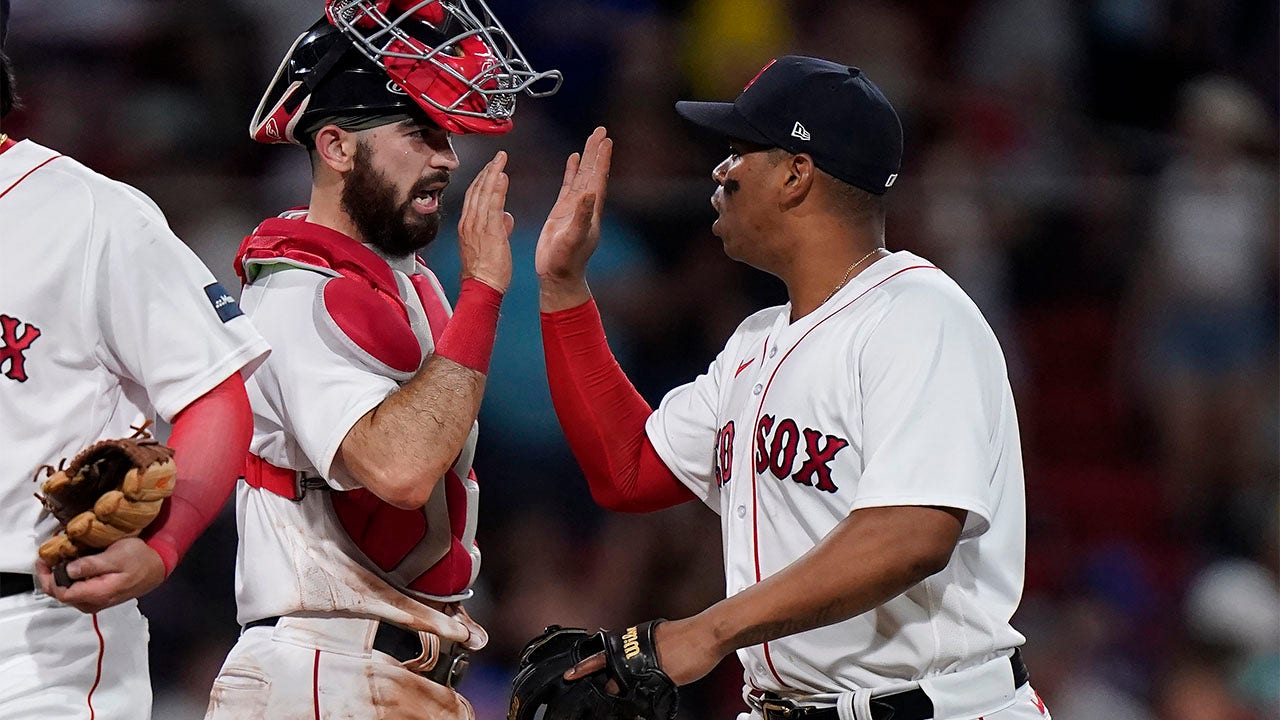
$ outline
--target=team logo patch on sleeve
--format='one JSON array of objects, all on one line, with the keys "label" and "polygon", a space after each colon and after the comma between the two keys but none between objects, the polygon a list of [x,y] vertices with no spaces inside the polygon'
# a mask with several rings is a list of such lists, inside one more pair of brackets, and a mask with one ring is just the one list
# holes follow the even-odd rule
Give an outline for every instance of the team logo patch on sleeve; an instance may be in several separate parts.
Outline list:
[{"label": "team logo patch on sleeve", "polygon": [[204,291],[222,322],[225,323],[232,319],[244,315],[234,297],[218,281],[204,287]]}]

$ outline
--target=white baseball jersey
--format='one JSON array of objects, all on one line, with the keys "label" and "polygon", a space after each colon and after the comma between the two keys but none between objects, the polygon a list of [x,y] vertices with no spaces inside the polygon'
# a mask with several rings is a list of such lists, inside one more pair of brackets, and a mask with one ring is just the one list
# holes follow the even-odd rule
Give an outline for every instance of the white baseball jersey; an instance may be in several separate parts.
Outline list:
[{"label": "white baseball jersey", "polygon": [[[0,151],[0,431],[7,456],[0,475],[0,571],[33,574],[37,547],[57,526],[33,496],[37,468],[73,455],[98,439],[131,435],[131,428],[158,414],[166,420],[236,372],[249,373],[269,348],[199,259],[174,236],[158,208],[142,193],[28,140]],[[0,698],[0,716],[79,719],[92,716],[144,720],[151,715],[146,623],[133,600],[89,616],[36,591],[0,598],[0,664],[7,669]]]},{"label": "white baseball jersey", "polygon": [[237,305],[196,256],[172,233],[159,209],[138,190],[97,174],[74,160],[27,140],[0,154],[0,400],[0,437],[4,438],[6,461],[0,481],[0,571],[32,573],[37,545],[51,535],[57,524],[32,495],[39,487],[32,479],[42,464],[56,464],[99,439],[131,435],[133,427],[157,414],[166,420],[237,371],[249,372],[269,350]]},{"label": "white baseball jersey", "polygon": [[646,426],[656,450],[681,481],[721,516],[727,591],[733,595],[795,562],[855,509],[882,506],[945,506],[968,511],[960,541],[947,568],[879,607],[846,621],[738,651],[748,684],[760,689],[807,695],[845,693],[892,686],[979,666],[1025,641],[1009,624],[1022,590],[1025,547],[1023,473],[1015,411],[1002,353],[992,331],[965,293],[939,269],[911,253],[897,252],[870,265],[815,311],[792,323],[789,304],[755,313],[739,327],[705,374],[668,394]]},{"label": "white baseball jersey", "polygon": [[[244,289],[244,310],[277,349],[247,385],[255,419],[251,453],[278,467],[295,470],[328,486],[307,491],[296,501],[241,481],[237,489],[237,520],[240,534],[236,578],[238,620],[243,624],[260,618],[305,613],[359,614],[395,619],[386,599],[405,594],[424,600],[450,601],[468,598],[481,561],[474,540],[479,487],[469,473],[479,426],[475,425],[449,475],[440,481],[427,505],[418,511],[393,508],[366,491],[333,460],[352,425],[414,375],[395,371],[359,349],[334,321],[325,303],[325,285],[341,275],[321,267],[300,267],[289,261],[260,263],[258,273]],[[434,276],[410,258],[391,269],[416,340],[415,358],[425,358],[434,350],[432,314],[438,327],[452,312]],[[447,592],[414,592],[425,571],[446,564],[449,554],[469,556],[469,572]],[[352,245],[355,241],[302,220],[284,232],[304,232]],[[355,506],[333,490],[366,493]],[[413,276],[431,285],[423,297],[414,289]],[[387,260],[376,260],[385,272]]]}]

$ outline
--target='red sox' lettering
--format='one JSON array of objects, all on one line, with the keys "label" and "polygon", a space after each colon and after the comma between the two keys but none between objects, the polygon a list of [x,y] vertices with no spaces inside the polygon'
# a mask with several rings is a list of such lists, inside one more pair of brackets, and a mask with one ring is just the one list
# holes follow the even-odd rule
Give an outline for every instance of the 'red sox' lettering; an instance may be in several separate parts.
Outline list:
[{"label": "'red sox' lettering", "polygon": [[732,476],[732,469],[734,434],[734,422],[729,420],[717,433],[713,473],[718,486],[722,487],[729,482]]},{"label": "'red sox' lettering", "polygon": [[[0,315],[0,352],[0,368],[8,362],[9,368],[3,375],[19,382],[25,382],[28,378],[25,366],[25,352],[41,334],[40,329],[17,318],[6,315]],[[18,329],[24,325],[25,327],[20,334]]]},{"label": "'red sox' lettering", "polygon": [[[831,465],[839,451],[850,445],[848,440],[810,428],[801,430],[796,421],[790,418],[784,418],[779,422],[774,415],[763,415],[758,422],[755,435],[754,467],[757,475],[769,471],[778,479],[791,478],[794,482],[832,493],[839,490],[832,477]],[[801,436],[805,444],[805,457],[798,470],[792,473],[798,454]]]}]

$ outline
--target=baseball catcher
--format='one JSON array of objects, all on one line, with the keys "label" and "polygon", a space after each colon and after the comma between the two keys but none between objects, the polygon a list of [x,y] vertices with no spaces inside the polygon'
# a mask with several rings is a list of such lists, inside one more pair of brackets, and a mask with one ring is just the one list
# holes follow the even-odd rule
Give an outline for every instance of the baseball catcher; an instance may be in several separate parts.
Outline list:
[{"label": "baseball catcher", "polygon": [[58,585],[69,588],[73,581],[66,573],[66,563],[78,557],[93,554],[124,538],[136,536],[156,518],[164,500],[172,494],[176,470],[172,449],[149,436],[144,426],[133,437],[100,441],[83,450],[65,467],[55,472],[49,465],[42,468],[48,475],[37,497],[60,524],[59,532],[42,544],[38,551],[40,559],[52,569]]},{"label": "baseball catcher", "polygon": [[[676,716],[678,697],[676,686],[660,668],[653,640],[653,630],[663,620],[653,620],[620,632],[600,631],[594,634],[582,629],[549,626],[543,634],[530,641],[522,652],[518,673],[514,679],[507,720],[673,720]],[[603,654],[606,668],[581,679],[569,681],[564,679],[564,673],[596,654]]]}]

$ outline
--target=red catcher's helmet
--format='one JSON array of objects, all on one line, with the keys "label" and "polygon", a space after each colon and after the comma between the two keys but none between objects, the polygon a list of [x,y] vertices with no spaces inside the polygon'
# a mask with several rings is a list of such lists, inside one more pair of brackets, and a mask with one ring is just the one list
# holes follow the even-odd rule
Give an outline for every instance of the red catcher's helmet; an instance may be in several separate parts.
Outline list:
[{"label": "red catcher's helmet", "polygon": [[511,130],[516,97],[521,91],[536,98],[556,93],[563,78],[558,71],[535,72],[483,0],[326,0],[326,16],[295,40],[257,108],[249,129],[252,138],[262,143],[302,143],[314,122],[337,116],[422,111],[449,132],[499,134]]}]

